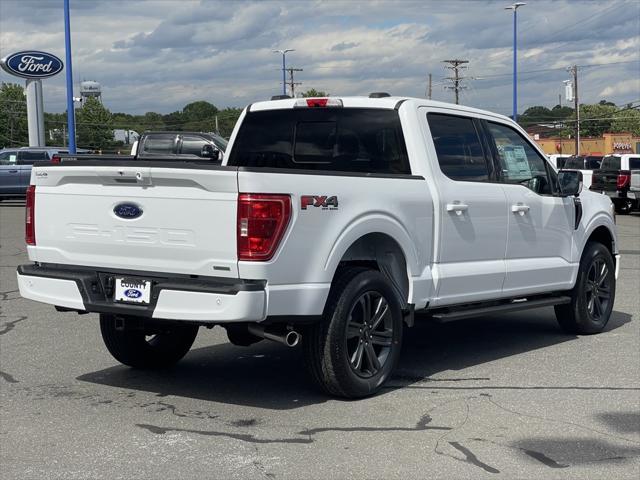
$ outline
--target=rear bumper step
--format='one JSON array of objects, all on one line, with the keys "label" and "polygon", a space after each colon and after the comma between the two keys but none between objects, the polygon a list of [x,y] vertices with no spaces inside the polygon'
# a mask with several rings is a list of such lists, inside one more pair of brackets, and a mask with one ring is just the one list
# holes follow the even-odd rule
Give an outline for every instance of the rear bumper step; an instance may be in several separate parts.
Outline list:
[{"label": "rear bumper step", "polygon": [[[155,272],[144,272],[120,270],[99,271],[84,266],[34,265],[19,265],[17,272],[20,293],[23,297],[72,310],[137,316],[149,318],[217,323],[247,321],[262,321],[266,316],[267,298],[264,281],[221,278],[191,278],[187,276],[164,276]],[[113,283],[115,277],[136,277],[151,281],[150,301],[148,305],[113,302]]]},{"label": "rear bumper step", "polygon": [[450,311],[440,312],[432,314],[432,319],[439,323],[442,323],[484,315],[511,312],[516,311],[550,306],[570,303],[571,298],[567,296],[551,296],[553,297],[538,298],[495,305],[472,307],[466,307],[456,310],[450,309]]}]

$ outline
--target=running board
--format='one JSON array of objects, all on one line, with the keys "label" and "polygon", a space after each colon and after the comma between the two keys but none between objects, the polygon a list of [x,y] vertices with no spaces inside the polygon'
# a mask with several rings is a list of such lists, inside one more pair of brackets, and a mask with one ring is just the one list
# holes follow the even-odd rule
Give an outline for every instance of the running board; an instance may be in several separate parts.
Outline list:
[{"label": "running board", "polygon": [[483,315],[510,312],[570,303],[572,298],[566,296],[555,296],[553,297],[541,298],[530,300],[514,301],[510,303],[480,307],[465,308],[447,312],[433,314],[432,319],[438,323],[442,323],[474,317]]}]

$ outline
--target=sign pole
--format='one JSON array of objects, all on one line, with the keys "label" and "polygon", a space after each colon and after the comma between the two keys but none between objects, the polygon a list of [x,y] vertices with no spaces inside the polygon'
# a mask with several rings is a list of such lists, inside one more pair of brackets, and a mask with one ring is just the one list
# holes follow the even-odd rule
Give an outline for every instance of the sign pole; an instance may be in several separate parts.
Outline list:
[{"label": "sign pole", "polygon": [[75,123],[75,115],[73,97],[73,84],[72,73],[71,50],[70,25],[69,8],[69,0],[64,0],[64,12],[65,34],[66,66],[67,109],[67,119],[69,140],[68,142],[70,154],[76,154]]},{"label": "sign pole", "polygon": [[41,147],[45,146],[44,113],[43,100],[42,81],[38,79],[26,79],[26,86],[27,110],[29,142],[29,146]]}]

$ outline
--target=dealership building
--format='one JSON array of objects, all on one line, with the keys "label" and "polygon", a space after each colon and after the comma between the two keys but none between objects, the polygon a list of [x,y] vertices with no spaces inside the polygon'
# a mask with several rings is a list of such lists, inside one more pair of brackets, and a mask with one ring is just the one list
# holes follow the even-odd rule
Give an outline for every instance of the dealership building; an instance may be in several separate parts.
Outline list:
[{"label": "dealership building", "polygon": [[[640,138],[629,133],[606,133],[599,137],[580,137],[580,151],[581,155],[605,155],[615,153],[640,153]],[[537,135],[531,135],[546,154],[575,154],[575,139],[570,139],[557,137],[537,138]]]}]

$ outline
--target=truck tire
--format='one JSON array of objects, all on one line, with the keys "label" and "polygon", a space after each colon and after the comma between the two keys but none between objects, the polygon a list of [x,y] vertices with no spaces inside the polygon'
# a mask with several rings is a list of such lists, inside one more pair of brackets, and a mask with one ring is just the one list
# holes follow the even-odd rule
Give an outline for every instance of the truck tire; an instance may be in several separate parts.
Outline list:
[{"label": "truck tire", "polygon": [[615,204],[615,210],[617,214],[625,215],[630,214],[633,209],[634,209],[635,203],[632,199],[623,199]]},{"label": "truck tire", "polygon": [[170,367],[184,357],[191,347],[196,337],[198,330],[198,325],[173,326],[169,327],[162,332],[147,336],[146,331],[134,329],[117,329],[115,315],[101,314],[100,319],[101,334],[105,345],[113,357],[123,364],[136,368],[149,369]]},{"label": "truck tire", "polygon": [[570,292],[571,303],[555,306],[555,311],[558,322],[564,331],[574,334],[593,334],[601,332],[609,320],[613,307],[616,286],[614,261],[610,251],[603,244],[596,242],[588,242],[582,256],[575,286]]},{"label": "truck tire", "polygon": [[315,384],[328,394],[349,398],[364,397],[376,393],[393,372],[400,356],[403,324],[401,306],[396,293],[386,277],[378,271],[361,268],[348,268],[339,274],[330,291],[322,321],[307,327],[302,339],[305,362]]}]

